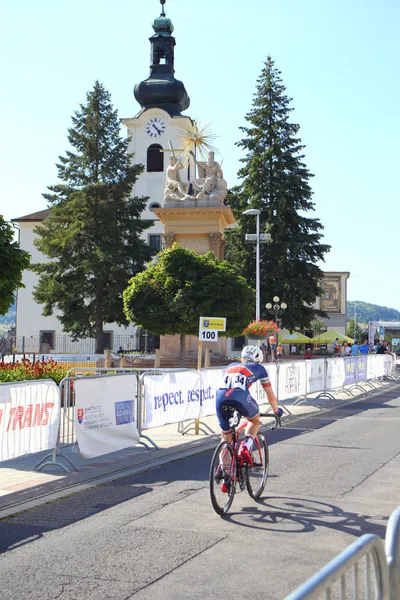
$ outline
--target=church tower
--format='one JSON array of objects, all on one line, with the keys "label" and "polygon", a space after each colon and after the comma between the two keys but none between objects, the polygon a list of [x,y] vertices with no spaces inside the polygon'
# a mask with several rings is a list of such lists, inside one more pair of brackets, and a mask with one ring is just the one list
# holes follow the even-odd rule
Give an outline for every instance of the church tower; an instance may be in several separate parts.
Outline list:
[{"label": "church tower", "polygon": [[[172,34],[174,30],[172,22],[166,15],[164,8],[166,0],[160,0],[162,7],[161,15],[153,21],[154,34],[150,38],[151,51],[150,56],[150,73],[147,79],[137,84],[134,89],[134,96],[142,108],[136,117],[122,119],[122,123],[126,126],[130,140],[128,152],[134,154],[133,162],[143,164],[145,168],[134,187],[134,194],[140,196],[148,196],[149,200],[142,218],[155,220],[153,225],[144,232],[150,245],[159,251],[164,227],[152,210],[164,206],[164,192],[167,168],[170,155],[170,142],[174,148],[179,149],[178,137],[183,127],[191,122],[190,117],[181,113],[190,106],[190,100],[183,83],[175,78],[174,55],[176,41]],[[182,171],[181,178],[183,183],[189,183],[188,174]]]}]

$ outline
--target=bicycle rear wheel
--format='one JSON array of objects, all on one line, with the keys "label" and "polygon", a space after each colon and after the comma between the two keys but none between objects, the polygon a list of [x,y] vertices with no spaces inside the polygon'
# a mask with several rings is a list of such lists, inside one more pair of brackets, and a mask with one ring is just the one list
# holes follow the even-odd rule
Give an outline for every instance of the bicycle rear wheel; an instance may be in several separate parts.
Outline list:
[{"label": "bicycle rear wheel", "polygon": [[[233,479],[235,472],[235,464],[236,460],[232,445],[226,441],[222,441],[217,447],[214,453],[211,463],[209,480],[210,484],[210,493],[212,505],[217,514],[222,515],[226,514],[232,504],[235,492],[235,483]],[[221,489],[221,484],[225,484],[227,491],[223,492]]]},{"label": "bicycle rear wheel", "polygon": [[253,463],[253,467],[247,466],[247,489],[250,496],[254,499],[258,499],[264,490],[268,476],[269,460],[269,452],[267,442],[262,434],[258,434],[257,438],[255,439],[251,453]]}]

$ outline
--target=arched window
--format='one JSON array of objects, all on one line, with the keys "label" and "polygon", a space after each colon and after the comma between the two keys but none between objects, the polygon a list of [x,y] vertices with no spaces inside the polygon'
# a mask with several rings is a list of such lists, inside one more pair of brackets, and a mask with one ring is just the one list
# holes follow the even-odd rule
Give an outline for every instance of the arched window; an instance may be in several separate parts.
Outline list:
[{"label": "arched window", "polygon": [[147,153],[147,172],[164,172],[164,153],[159,151],[163,149],[161,145],[157,144],[153,144],[148,147]]},{"label": "arched window", "polygon": [[157,203],[151,203],[148,208],[149,208],[150,211],[153,211],[153,209],[158,208],[162,207],[161,206],[160,204],[156,202]]}]

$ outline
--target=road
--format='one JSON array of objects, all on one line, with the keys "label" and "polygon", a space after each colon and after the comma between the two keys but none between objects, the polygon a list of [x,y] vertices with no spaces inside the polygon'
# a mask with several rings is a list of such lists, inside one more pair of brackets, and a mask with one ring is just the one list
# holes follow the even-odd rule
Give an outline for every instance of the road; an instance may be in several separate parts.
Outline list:
[{"label": "road", "polygon": [[384,537],[387,518],[400,502],[400,386],[319,415],[299,420],[278,431],[267,433],[271,444],[271,474],[264,497],[258,504],[244,492],[236,495],[230,514],[223,520],[213,512],[209,501],[208,474],[211,452],[206,452],[45,505],[0,522],[0,600],[64,600],[81,599],[146,600],[224,598],[234,593],[247,597],[281,599],[363,533],[372,532]]}]

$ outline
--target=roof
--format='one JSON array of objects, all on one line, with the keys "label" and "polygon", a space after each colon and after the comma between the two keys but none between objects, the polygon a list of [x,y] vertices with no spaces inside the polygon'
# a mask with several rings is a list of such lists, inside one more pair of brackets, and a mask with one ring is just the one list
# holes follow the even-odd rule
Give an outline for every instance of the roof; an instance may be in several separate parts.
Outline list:
[{"label": "roof", "polygon": [[46,209],[18,218],[12,219],[11,222],[33,222],[38,221],[38,222],[42,221],[47,217],[48,217],[50,213],[50,209]]}]

